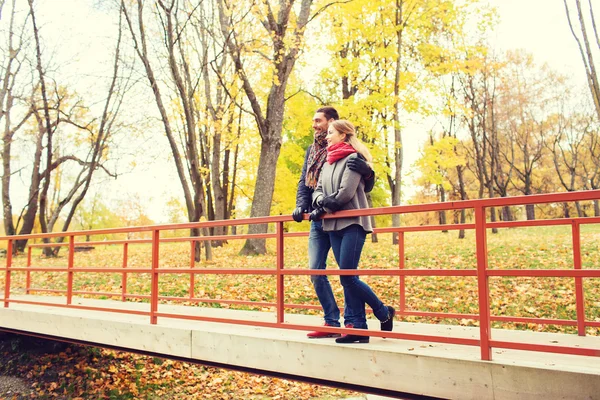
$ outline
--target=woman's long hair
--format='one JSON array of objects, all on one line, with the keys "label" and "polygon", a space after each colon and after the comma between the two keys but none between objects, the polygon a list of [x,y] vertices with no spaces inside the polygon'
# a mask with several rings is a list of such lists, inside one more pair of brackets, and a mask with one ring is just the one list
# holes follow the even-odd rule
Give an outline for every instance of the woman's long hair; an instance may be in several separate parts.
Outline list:
[{"label": "woman's long hair", "polygon": [[338,133],[346,135],[346,142],[352,146],[357,152],[363,156],[372,169],[372,164],[373,158],[370,152],[364,143],[363,143],[356,137],[356,133],[354,125],[350,122],[346,120],[335,120],[330,124]]}]

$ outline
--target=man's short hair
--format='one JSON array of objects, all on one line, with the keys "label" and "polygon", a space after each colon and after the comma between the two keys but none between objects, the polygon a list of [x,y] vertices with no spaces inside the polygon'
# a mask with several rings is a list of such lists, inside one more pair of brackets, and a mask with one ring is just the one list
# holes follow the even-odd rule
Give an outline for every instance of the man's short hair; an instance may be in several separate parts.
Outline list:
[{"label": "man's short hair", "polygon": [[320,113],[324,113],[325,116],[327,120],[333,119],[335,120],[339,120],[339,115],[337,111],[334,107],[330,106],[325,106],[320,108],[315,112]]}]

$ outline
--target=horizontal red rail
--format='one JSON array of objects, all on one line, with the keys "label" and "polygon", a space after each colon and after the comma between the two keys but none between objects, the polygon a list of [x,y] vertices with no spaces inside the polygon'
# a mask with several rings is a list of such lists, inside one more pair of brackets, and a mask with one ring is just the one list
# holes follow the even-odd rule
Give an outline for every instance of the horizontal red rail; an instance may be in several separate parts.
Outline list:
[{"label": "horizontal red rail", "polygon": [[517,350],[537,351],[553,353],[578,355],[587,356],[600,356],[600,349],[576,347],[558,346],[524,343],[519,343],[499,341],[491,340],[490,343],[493,347]]},{"label": "horizontal red rail", "polygon": [[[315,275],[323,275],[346,276],[352,275],[367,276],[445,276],[462,277],[477,276],[476,270],[419,269],[405,269],[401,270],[385,269],[353,270],[311,270],[289,269],[279,272],[275,269],[260,269],[212,268],[159,268],[156,272],[160,274],[194,274],[199,275],[216,274],[239,275],[275,275],[280,274],[290,276]],[[570,270],[487,270],[486,275],[491,277],[495,276],[522,277],[600,277],[600,269]],[[79,267],[70,268],[64,267],[11,267],[9,271],[16,272],[68,272],[107,273],[153,273],[151,268],[123,268]],[[7,267],[0,267],[0,271],[6,271]]]},{"label": "horizontal red rail", "polygon": [[[493,207],[584,201],[596,201],[600,199],[600,190],[538,195],[376,208],[365,210],[343,211],[324,218],[334,218],[364,215],[372,216],[473,209],[476,223],[378,228],[374,233],[397,233],[400,239],[398,269],[374,269],[357,271],[290,269],[284,269],[284,240],[293,237],[306,237],[307,232],[284,233],[284,223],[293,221],[291,216],[280,216],[135,227],[1,237],[7,244],[6,267],[0,268],[5,274],[4,306],[14,303],[45,305],[150,316],[151,323],[156,323],[157,318],[176,318],[290,329],[307,330],[313,327],[284,323],[284,308],[320,309],[313,305],[284,303],[284,278],[288,276],[311,275],[326,275],[339,276],[348,275],[400,277],[400,307],[398,315],[431,318],[471,319],[479,321],[480,336],[479,340],[384,332],[367,332],[372,336],[480,346],[482,359],[490,360],[492,347],[570,354],[599,356],[599,350],[521,343],[510,343],[491,340],[490,322],[529,323],[577,326],[579,335],[585,335],[585,327],[600,327],[600,321],[585,321],[585,302],[583,296],[583,279],[600,279],[600,269],[582,269],[580,235],[580,225],[600,223],[600,217],[574,218],[560,218],[547,220],[487,222],[485,209]],[[542,226],[571,226],[573,242],[573,269],[488,269],[486,231],[493,228],[516,228]],[[489,281],[491,277],[569,278],[575,280],[577,320],[528,317],[494,316],[490,314],[489,293]],[[192,257],[188,268],[159,267],[159,243],[189,242],[193,253],[195,242],[249,239],[276,239],[276,268],[197,268]],[[406,268],[404,256],[404,233],[448,230],[474,230],[477,255],[476,268],[466,269],[416,269]],[[411,276],[475,277],[478,283],[479,309],[478,314],[446,313],[406,310],[405,278]],[[274,302],[231,299],[203,299],[194,296],[194,276],[207,274],[250,275],[274,276],[276,283],[276,298]],[[277,322],[259,322],[169,314],[158,312],[158,300],[177,302],[216,303],[243,306],[276,308]],[[124,245],[123,267],[77,267],[73,256],[77,246]],[[212,236],[160,238],[160,231],[248,225],[271,224],[276,232]],[[80,273],[109,273],[122,275],[122,293],[73,290],[74,275]],[[70,304],[72,295],[119,297],[124,301],[131,298],[149,300],[150,308],[148,312],[85,306]],[[67,293],[67,304],[45,303],[10,298],[11,273],[27,273],[26,292]],[[36,267],[31,265],[31,249],[58,246],[68,247],[68,266]],[[159,278],[166,274],[184,274],[190,276],[189,297],[159,296]],[[31,288],[31,272],[66,272],[67,290]],[[60,243],[29,244],[27,267],[12,267],[12,247],[15,240],[62,238],[68,239]],[[148,244],[152,246],[152,262],[141,268],[127,267],[127,246],[131,244]],[[127,276],[131,274],[151,274],[151,287],[149,295],[127,293]],[[151,238],[75,242],[75,237],[146,232]],[[323,331],[342,332],[355,332],[339,328],[322,327]],[[356,334],[366,334],[357,330]]]},{"label": "horizontal red rail", "polygon": [[[355,216],[403,214],[494,207],[568,202],[600,199],[600,190],[590,190],[564,193],[543,194],[475,200],[467,200],[447,202],[372,208],[359,210],[343,211],[334,214],[324,215],[324,219]],[[293,218],[287,215],[229,220],[205,221],[199,222],[157,225],[134,227],[116,228],[32,234],[26,235],[0,236],[0,240],[38,239],[71,236],[104,235],[109,234],[147,232],[173,230],[247,225],[290,222]],[[304,214],[306,220],[308,215]]]}]

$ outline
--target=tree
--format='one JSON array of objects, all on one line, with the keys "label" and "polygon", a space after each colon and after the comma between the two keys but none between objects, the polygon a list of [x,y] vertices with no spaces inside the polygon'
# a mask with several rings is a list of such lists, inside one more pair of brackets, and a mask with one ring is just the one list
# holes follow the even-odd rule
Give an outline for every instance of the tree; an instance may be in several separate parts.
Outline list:
[{"label": "tree", "polygon": [[[304,35],[307,25],[314,17],[329,5],[326,5],[311,16],[311,7],[314,0],[302,0],[298,8],[293,1],[280,0],[275,4],[268,0],[255,4],[247,9],[227,0],[217,0],[222,36],[241,83],[261,138],[260,152],[250,216],[257,217],[269,215],[272,201],[276,176],[276,168],[281,148],[287,85],[302,47]],[[264,239],[247,239],[240,254],[264,254],[266,250],[266,243]],[[252,80],[252,67],[265,72],[271,84],[264,99],[258,89],[258,84]],[[250,32],[249,24],[259,24],[265,30],[257,36],[243,36]],[[268,226],[254,224],[249,227],[249,234],[266,232]],[[264,48],[256,49],[254,44],[261,41],[270,42]],[[254,58],[256,53],[261,54],[260,63]],[[240,15],[235,10],[243,10]],[[248,28],[243,32],[242,27]]]},{"label": "tree", "polygon": [[[516,178],[513,182],[517,190],[526,195],[542,192],[537,185],[535,176],[539,171],[544,155],[544,137],[548,134],[549,126],[547,122],[552,94],[549,90],[555,84],[560,81],[561,77],[555,75],[545,65],[538,69],[535,64],[531,55],[520,52],[509,52],[506,66],[503,70],[501,96],[504,126],[510,140],[509,151],[514,154],[513,169]],[[527,220],[535,220],[535,209],[533,205],[526,205]]]},{"label": "tree", "polygon": [[[77,208],[86,196],[95,171],[101,169],[111,176],[117,177],[103,166],[103,161],[107,158],[108,142],[115,127],[115,122],[126,91],[126,84],[118,90],[120,70],[121,20],[119,20],[112,75],[102,113],[97,123],[95,118],[82,124],[78,120],[77,111],[84,108],[78,101],[66,111],[64,107],[69,99],[69,94],[57,87],[51,93],[47,87],[46,82],[48,78],[43,67],[40,35],[37,23],[33,0],[28,0],[35,46],[36,68],[39,79],[42,104],[33,108],[38,127],[38,140],[36,148],[36,161],[45,158],[45,165],[43,171],[37,168],[33,171],[32,184],[30,191],[32,199],[38,193],[39,208],[38,218],[42,232],[52,232],[64,207],[71,205],[62,225],[62,232],[67,231]],[[81,140],[88,145],[86,157],[82,158],[72,155],[61,155],[55,145],[55,135],[64,122],[88,136],[87,140]],[[53,172],[56,172],[68,162],[74,162],[81,167],[64,197],[60,198],[53,205],[49,195]],[[46,255],[56,254],[60,247],[54,249],[44,248]],[[17,248],[23,247],[26,241],[17,241]],[[57,98],[55,104],[50,103],[50,94]],[[45,149],[42,149],[42,137],[46,138]],[[32,222],[25,219],[23,226],[28,226]],[[32,217],[35,213],[27,211],[26,217]],[[39,182],[41,187],[33,184]],[[65,239],[59,237],[59,242]],[[49,238],[43,240],[49,243]]]},{"label": "tree", "polygon": [[[13,210],[10,195],[10,183],[12,174],[11,163],[13,141],[17,132],[24,126],[34,112],[30,103],[24,95],[26,89],[17,87],[18,77],[22,70],[24,59],[26,36],[26,24],[29,14],[26,15],[22,23],[16,20],[16,0],[11,3],[7,44],[7,48],[3,56],[2,73],[0,77],[0,122],[4,122],[2,153],[2,197],[4,230],[6,235],[14,235],[16,230],[13,218]],[[14,110],[18,108],[19,103],[27,109],[25,113],[14,116]],[[4,0],[0,5],[0,15],[5,4]],[[13,122],[14,117],[17,121]]]},{"label": "tree", "polygon": [[[123,223],[120,217],[113,212],[102,200],[100,195],[97,192],[96,195],[90,199],[88,196],[77,209],[74,218],[75,227],[79,230],[88,230],[120,227]],[[86,235],[86,241],[90,241],[90,235]]]},{"label": "tree", "polygon": [[[585,143],[586,134],[591,129],[590,120],[585,113],[581,113],[574,110],[569,110],[568,103],[571,99],[568,92],[563,89],[564,93],[559,100],[559,106],[556,114],[549,117],[549,122],[552,127],[552,133],[546,137],[544,143],[551,152],[553,164],[558,180],[564,189],[568,191],[574,191],[583,187],[580,181],[582,174],[582,162],[584,161],[586,148]],[[575,202],[575,206],[579,217],[584,216],[583,210],[579,202]],[[570,215],[568,203],[564,203],[564,217],[569,219]]]},{"label": "tree", "polygon": [[[398,0],[393,2],[359,0],[336,6],[336,12],[326,33],[335,39],[330,47],[334,56],[331,67],[325,70],[323,75],[327,96],[321,96],[340,104],[341,111],[357,124],[366,142],[372,146],[374,158],[381,160],[378,175],[385,176],[391,196],[391,205],[401,204],[403,164],[404,160],[402,132],[411,114],[429,115],[431,108],[431,100],[436,94],[433,79],[442,67],[448,69],[448,49],[453,42],[449,37],[463,30],[464,22],[476,2],[430,1]],[[397,227],[400,223],[400,215],[392,215],[392,224]]]},{"label": "tree", "polygon": [[[108,158],[108,145],[126,88],[119,86],[119,51],[120,35],[117,42],[113,76],[102,115],[97,118],[90,117],[89,109],[74,91],[61,87],[51,74],[50,61],[43,59],[43,39],[39,28],[33,0],[29,0],[23,9],[16,9],[16,1],[12,2],[7,41],[8,47],[3,66],[0,96],[3,105],[0,120],[4,118],[2,195],[5,229],[8,234],[30,234],[37,222],[42,232],[53,231],[56,223],[61,219],[63,232],[68,229],[77,207],[85,197],[95,171],[101,169],[113,176],[103,164]],[[10,183],[14,162],[26,163],[27,155],[31,150],[29,165],[22,165],[21,170],[30,172],[29,191],[26,204],[14,224],[10,189]],[[19,159],[12,158],[12,148],[15,143],[20,145]],[[23,251],[27,240],[17,240],[14,251]],[[25,16],[20,22],[14,17],[19,14]],[[47,254],[53,254],[52,249],[46,248]],[[27,74],[31,76],[30,80],[25,79]]]},{"label": "tree", "polygon": [[[199,90],[205,104],[205,107],[198,107],[198,119],[204,121],[204,134],[200,136],[203,165],[210,173],[206,175],[208,220],[222,220],[231,218],[233,207],[233,201],[236,183],[242,126],[243,108],[238,106],[241,96],[239,85],[229,54],[213,38],[214,32],[218,31],[219,21],[215,2],[208,2],[195,13],[190,13],[190,21],[195,33],[192,47],[197,54],[203,82],[203,90]],[[211,234],[220,235],[226,234],[228,227],[215,227],[210,229]],[[224,241],[212,241],[213,246],[220,246]]]},{"label": "tree", "polygon": [[[498,72],[501,65],[485,51],[472,57],[466,57],[470,62],[471,68],[467,69],[465,73],[460,76],[462,94],[464,103],[468,110],[463,116],[463,122],[467,128],[470,138],[469,146],[465,147],[469,154],[470,163],[467,164],[478,180],[478,193],[477,198],[481,198],[485,195],[490,198],[494,197],[494,184],[493,177],[496,172],[497,154],[500,149],[496,147],[498,143],[493,139],[497,136],[496,111],[498,94],[496,90],[497,86]],[[491,222],[496,221],[496,215],[495,208],[490,208]],[[494,234],[498,231],[493,229]]]},{"label": "tree", "polygon": [[597,28],[591,0],[588,0],[589,10],[589,19],[592,25],[593,35],[592,40],[594,37],[597,43],[593,46],[590,42],[590,35],[586,26],[586,18],[581,4],[581,0],[574,0],[577,13],[577,19],[579,23],[579,28],[576,32],[572,19],[568,0],[563,0],[567,18],[571,32],[578,46],[583,62],[588,84],[598,118],[600,121],[600,83],[593,54],[600,49],[600,36]]},{"label": "tree", "polygon": [[[189,222],[198,222],[205,213],[204,184],[201,174],[200,154],[198,150],[199,145],[195,105],[193,100],[195,86],[189,74],[189,65],[182,51],[180,32],[181,27],[180,22],[177,18],[178,4],[175,0],[169,2],[157,0],[155,3],[162,19],[161,31],[166,49],[166,55],[168,62],[168,70],[175,87],[176,96],[182,109],[184,118],[182,128],[179,132],[183,147],[179,148],[178,132],[174,128],[163,99],[162,91],[153,66],[148,48],[146,30],[144,18],[144,2],[137,1],[137,31],[134,21],[126,3],[122,0],[119,4],[128,26],[135,50],[144,67],[145,73],[154,95],[154,99],[158,108],[182,188]],[[207,260],[211,258],[210,244],[205,246]],[[199,230],[195,228],[191,230],[191,236],[199,236]],[[196,247],[196,260],[200,260],[199,247]]]},{"label": "tree", "polygon": [[[592,118],[589,112],[586,117],[589,123],[585,123],[584,138],[583,142],[585,147],[584,157],[581,163],[582,169],[580,177],[583,183],[583,189],[600,189],[600,123]],[[596,199],[594,202],[594,216],[600,216],[600,202]]]}]

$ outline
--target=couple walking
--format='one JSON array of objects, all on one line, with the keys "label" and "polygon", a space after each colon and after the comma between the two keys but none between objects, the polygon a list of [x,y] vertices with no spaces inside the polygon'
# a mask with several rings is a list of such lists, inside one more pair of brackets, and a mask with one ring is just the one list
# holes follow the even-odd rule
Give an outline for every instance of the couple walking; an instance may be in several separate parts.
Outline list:
[{"label": "couple walking", "polygon": [[[372,232],[372,226],[369,217],[365,216],[321,220],[324,214],[338,211],[369,208],[365,193],[372,190],[375,180],[374,173],[370,165],[372,158],[366,146],[357,139],[354,126],[350,122],[340,119],[336,108],[327,106],[317,109],[313,119],[314,142],[307,150],[297,192],[296,207],[292,215],[295,221],[302,222],[304,213],[310,213],[309,218],[311,222],[308,247],[310,269],[325,269],[328,254],[331,247],[340,269],[357,269],[366,235]],[[368,285],[356,275],[341,275],[340,279],[344,293],[344,323],[346,328],[367,329],[365,303],[371,307],[375,316],[381,321],[381,331],[391,331],[393,327],[394,308],[384,305]],[[311,280],[318,298],[324,311],[325,326],[340,327],[340,313],[327,276],[323,275],[311,275]],[[337,337],[336,343],[369,343],[369,336],[355,335],[341,335],[316,331],[308,333],[309,338]]]}]

